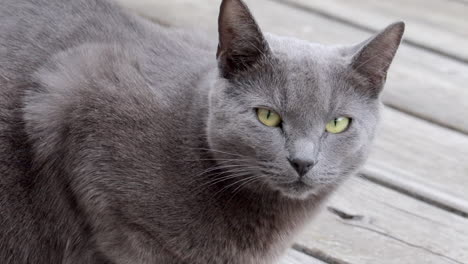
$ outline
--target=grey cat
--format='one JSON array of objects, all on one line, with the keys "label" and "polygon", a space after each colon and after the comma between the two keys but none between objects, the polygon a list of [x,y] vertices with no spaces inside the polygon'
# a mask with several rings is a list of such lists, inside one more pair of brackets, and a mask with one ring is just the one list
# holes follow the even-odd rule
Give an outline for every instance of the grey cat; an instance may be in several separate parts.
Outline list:
[{"label": "grey cat", "polygon": [[262,33],[244,3],[239,0],[223,0],[219,20],[219,43],[209,41],[201,34],[161,27],[128,13],[115,4],[102,0],[1,0],[0,12],[0,263],[68,264],[231,263],[274,263],[291,243],[292,238],[310,218],[319,205],[336,186],[360,167],[366,158],[379,117],[379,96],[385,81],[386,73],[398,47],[404,30],[404,23],[395,23],[363,43],[351,46],[325,46]]}]

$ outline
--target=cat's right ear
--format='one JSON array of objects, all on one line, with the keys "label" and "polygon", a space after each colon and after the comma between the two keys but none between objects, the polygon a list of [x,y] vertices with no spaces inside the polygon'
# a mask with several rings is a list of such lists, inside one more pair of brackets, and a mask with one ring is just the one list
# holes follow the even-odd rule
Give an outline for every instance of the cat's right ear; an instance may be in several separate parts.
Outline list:
[{"label": "cat's right ear", "polygon": [[261,31],[245,3],[240,0],[223,0],[220,9],[218,23],[219,41],[217,53],[217,57],[220,71],[222,76],[227,79],[231,78],[240,72],[247,70],[269,52],[269,47]]},{"label": "cat's right ear", "polygon": [[387,72],[401,42],[405,27],[404,22],[398,22],[388,26],[383,30],[367,40],[353,47],[354,56],[353,57],[351,66],[355,71],[365,77],[368,81],[369,85],[360,88],[364,92],[374,97],[378,96],[382,89],[386,79]]}]

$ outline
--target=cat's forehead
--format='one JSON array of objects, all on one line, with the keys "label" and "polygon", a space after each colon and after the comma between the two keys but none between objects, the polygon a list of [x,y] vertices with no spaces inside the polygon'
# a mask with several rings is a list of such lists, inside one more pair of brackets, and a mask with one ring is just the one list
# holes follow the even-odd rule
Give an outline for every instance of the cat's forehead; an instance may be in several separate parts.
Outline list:
[{"label": "cat's forehead", "polygon": [[314,43],[290,37],[278,36],[271,34],[266,34],[266,38],[270,48],[274,54],[278,57],[292,62],[297,61],[305,62],[309,61],[324,65],[330,65],[340,63],[340,64],[349,62],[349,57],[343,53],[344,47],[335,45],[325,45],[317,43]]},{"label": "cat's forehead", "polygon": [[285,74],[287,82],[279,88],[285,96],[283,105],[286,109],[283,110],[295,112],[299,109],[323,113],[331,112],[339,108],[343,108],[353,103],[355,96],[352,88],[353,84],[349,82],[352,72],[348,67],[350,59],[342,52],[342,47],[321,45],[291,38],[268,35],[267,37],[271,50],[277,61],[276,67],[280,67]]}]

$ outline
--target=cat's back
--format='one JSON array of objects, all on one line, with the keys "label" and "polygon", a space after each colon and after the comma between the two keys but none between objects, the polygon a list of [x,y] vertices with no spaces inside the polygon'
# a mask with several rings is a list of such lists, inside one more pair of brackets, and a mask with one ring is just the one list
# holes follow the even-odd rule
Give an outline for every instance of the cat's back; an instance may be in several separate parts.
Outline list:
[{"label": "cat's back", "polygon": [[[200,50],[208,47],[212,49],[213,44],[207,44],[199,37],[186,33],[164,28],[137,16],[125,10],[111,0],[26,0],[22,1],[10,0],[3,0],[0,9],[0,77],[11,79],[24,78],[25,74],[33,72],[53,55],[61,51],[66,50],[84,43],[127,43],[144,48],[144,46],[151,47],[153,51],[164,51],[165,55],[180,60],[200,53]],[[156,54],[161,60],[167,59],[160,54]],[[155,54],[148,54],[148,56],[154,56]]]},{"label": "cat's back", "polygon": [[[28,186],[28,184],[19,184],[29,172],[31,157],[29,142],[25,130],[24,111],[26,107],[24,97],[27,92],[36,89],[36,73],[45,65],[51,66],[57,55],[90,44],[117,46],[127,50],[129,54],[134,54],[142,73],[146,75],[143,79],[148,79],[155,90],[161,90],[165,87],[189,87],[197,77],[197,73],[204,70],[201,65],[214,60],[213,45],[205,42],[199,36],[180,31],[163,28],[126,11],[112,1],[102,0],[2,0],[0,11],[0,147],[0,201],[13,186]],[[120,52],[114,48],[115,53]]]},{"label": "cat's back", "polygon": [[[39,181],[34,169],[42,165],[36,164],[31,135],[27,133],[25,115],[29,102],[26,98],[28,93],[45,93],[46,102],[34,102],[44,107],[49,103],[55,106],[67,103],[63,101],[54,101],[52,94],[66,94],[66,86],[43,89],[37,82],[38,74],[44,66],[54,70],[54,61],[83,53],[88,56],[80,59],[84,64],[104,66],[98,70],[102,73],[107,73],[115,69],[128,69],[126,65],[112,68],[104,62],[94,59],[100,50],[108,52],[101,57],[112,59],[116,66],[121,62],[138,62],[138,69],[134,72],[142,75],[135,78],[128,71],[119,76],[123,79],[149,81],[132,91],[132,96],[155,95],[164,93],[164,89],[187,89],[193,87],[198,73],[206,70],[199,66],[209,61],[214,62],[213,47],[194,35],[175,30],[166,29],[129,13],[113,3],[106,0],[2,0],[0,11],[0,212],[0,236],[2,240],[0,247],[0,260],[9,259],[9,255],[26,255],[28,250],[41,252],[40,248],[53,248],[57,242],[52,240],[47,243],[39,244],[41,232],[49,232],[48,225],[54,219],[41,219],[52,210],[49,206],[68,208],[66,204],[56,205],[57,201],[66,203],[59,191],[54,189],[54,182],[46,182],[49,178],[44,177]],[[93,73],[93,69],[71,65],[68,77],[87,76],[77,71],[86,70]],[[115,113],[122,109],[122,102],[110,100],[106,107]],[[112,88],[96,85],[92,94],[104,98],[106,94],[99,89],[109,92]],[[36,121],[54,132],[53,123],[42,119]],[[157,106],[148,105],[129,108],[142,110],[134,115],[147,111],[146,107],[158,110]],[[49,202],[37,198],[48,191],[52,194]],[[43,254],[44,261],[35,263],[55,263],[47,255]],[[145,86],[156,91],[139,93]],[[113,98],[132,98],[124,93]],[[180,101],[186,103],[190,101],[177,94]],[[105,79],[94,82],[107,84]],[[9,247],[15,249],[15,254],[11,253]],[[63,222],[71,227],[77,225]],[[76,89],[85,88],[77,84]],[[41,117],[49,117],[48,112]]]},{"label": "cat's back", "polygon": [[56,54],[88,42],[96,43],[121,42],[137,39],[137,35],[144,35],[145,27],[144,23],[127,14],[114,4],[105,0],[2,0],[0,11],[0,147],[0,187],[13,186],[20,171],[28,167],[28,153],[27,138],[24,131],[24,123],[21,110],[25,107],[23,98],[26,91],[34,88],[33,74],[43,65],[53,58]]},{"label": "cat's back", "polygon": [[0,10],[0,72],[2,77],[10,80],[23,77],[34,71],[54,54],[85,42],[110,42],[115,41],[124,42],[137,37],[144,29],[134,17],[127,14],[114,4],[105,0],[26,0],[22,1],[10,0],[3,0]]}]

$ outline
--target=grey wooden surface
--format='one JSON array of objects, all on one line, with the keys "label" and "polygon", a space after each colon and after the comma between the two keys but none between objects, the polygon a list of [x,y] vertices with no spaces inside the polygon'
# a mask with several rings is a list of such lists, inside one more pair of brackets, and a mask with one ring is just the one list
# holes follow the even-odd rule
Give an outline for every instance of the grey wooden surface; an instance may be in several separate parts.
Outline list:
[{"label": "grey wooden surface", "polygon": [[403,0],[381,1],[355,0],[329,0],[325,1],[317,0],[278,0],[284,3],[288,3],[299,8],[310,8],[312,11],[327,15],[334,19],[341,20],[346,23],[351,23],[367,29],[377,30],[382,27],[397,20],[405,20],[408,24],[406,35],[406,40],[419,46],[468,62],[468,43],[467,24],[468,6],[466,2],[445,0]]},{"label": "grey wooden surface", "polygon": [[[377,179],[388,181],[388,175],[395,180],[402,179],[398,184],[401,188],[413,193],[412,185],[416,183],[425,186],[429,191],[423,194],[429,199],[452,201],[447,205],[468,214],[468,136],[445,128],[440,127],[410,115],[406,115],[388,108],[384,113],[382,123],[371,156],[365,166],[365,171]],[[464,99],[468,100],[468,96]]]},{"label": "grey wooden surface", "polygon": [[279,264],[325,264],[325,262],[323,262],[293,249],[290,249],[284,257],[280,262]]},{"label": "grey wooden surface", "polygon": [[441,264],[458,263],[468,263],[468,219],[459,216],[437,208],[431,205],[401,194],[393,190],[359,179],[354,178],[340,188],[320,213],[303,232],[296,242],[305,247],[317,249],[346,262],[359,264],[364,263],[394,264],[407,263]]},{"label": "grey wooden surface", "polygon": [[[369,160],[363,169],[366,179],[355,177],[341,187],[296,241],[296,246],[307,254],[291,249],[281,263],[380,263],[384,264],[397,263],[468,263],[468,158],[468,81],[467,46],[468,40],[468,3],[463,0],[433,0],[391,1],[341,0],[245,0],[264,31],[301,38],[311,41],[329,44],[349,44],[361,41],[370,36],[369,30],[376,30],[396,20],[407,20],[407,41],[401,47],[389,74],[382,101],[388,106],[384,111],[382,124]],[[185,27],[206,30],[211,37],[216,38],[217,16],[220,0],[118,0],[125,6],[144,16],[173,27]]]}]

